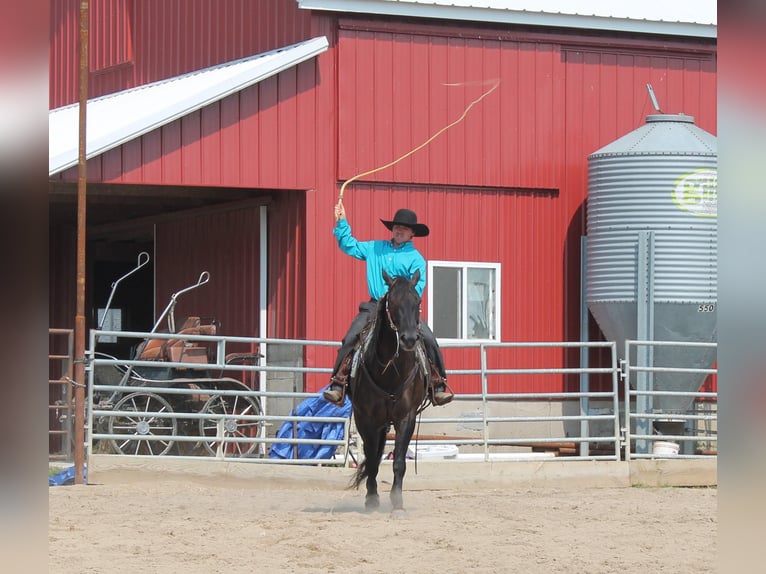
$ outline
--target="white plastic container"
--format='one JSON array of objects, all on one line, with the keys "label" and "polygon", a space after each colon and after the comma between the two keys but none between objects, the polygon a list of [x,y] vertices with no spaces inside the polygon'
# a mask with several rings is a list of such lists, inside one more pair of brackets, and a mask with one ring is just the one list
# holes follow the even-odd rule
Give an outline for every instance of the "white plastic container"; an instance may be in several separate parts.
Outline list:
[{"label": "white plastic container", "polygon": [[679,444],[673,442],[665,441],[655,441],[653,445],[653,454],[657,456],[668,456],[673,457],[678,455],[680,448]]},{"label": "white plastic container", "polygon": [[[457,445],[427,445],[417,445],[417,460],[453,459],[457,457],[459,450]],[[415,450],[414,445],[409,445],[407,456],[414,458],[415,456]]]}]

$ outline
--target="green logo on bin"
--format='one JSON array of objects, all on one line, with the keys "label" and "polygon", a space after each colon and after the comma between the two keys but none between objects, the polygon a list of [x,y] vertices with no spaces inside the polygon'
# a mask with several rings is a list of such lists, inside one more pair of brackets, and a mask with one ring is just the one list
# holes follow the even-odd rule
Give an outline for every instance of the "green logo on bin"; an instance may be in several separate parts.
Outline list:
[{"label": "green logo on bin", "polygon": [[676,181],[673,191],[673,199],[680,209],[700,217],[717,217],[717,170],[707,168],[694,171],[683,176]]}]

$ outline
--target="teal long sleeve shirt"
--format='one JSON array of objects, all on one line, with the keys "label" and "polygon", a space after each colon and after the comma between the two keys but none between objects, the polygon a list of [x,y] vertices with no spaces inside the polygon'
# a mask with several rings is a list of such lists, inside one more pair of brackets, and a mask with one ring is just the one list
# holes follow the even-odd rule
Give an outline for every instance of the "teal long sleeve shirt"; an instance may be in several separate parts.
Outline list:
[{"label": "teal long sleeve shirt", "polygon": [[357,259],[366,261],[366,273],[369,295],[376,300],[382,298],[388,289],[382,275],[384,269],[390,277],[401,276],[411,278],[416,270],[420,270],[420,278],[414,289],[422,296],[426,281],[426,263],[424,258],[411,241],[395,247],[391,240],[358,241],[352,234],[350,225],[346,219],[341,219],[336,222],[333,232],[340,248],[343,252]]}]

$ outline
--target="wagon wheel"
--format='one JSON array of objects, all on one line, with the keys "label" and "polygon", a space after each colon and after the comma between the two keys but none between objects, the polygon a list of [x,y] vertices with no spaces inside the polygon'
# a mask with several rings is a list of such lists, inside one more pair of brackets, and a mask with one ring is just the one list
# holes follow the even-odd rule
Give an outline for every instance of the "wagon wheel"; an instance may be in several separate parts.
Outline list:
[{"label": "wagon wheel", "polygon": [[[262,411],[257,397],[216,395],[211,397],[200,412],[204,414],[208,413],[214,415],[261,415]],[[242,438],[257,438],[263,421],[246,419],[226,418],[223,422],[223,437]],[[257,449],[259,442],[253,441],[232,442],[224,443],[224,456],[241,457],[250,455]],[[205,437],[217,438],[220,418],[200,418],[200,434]],[[203,444],[210,454],[216,455],[220,441],[214,440],[202,440]]]},{"label": "wagon wheel", "polygon": [[[109,439],[114,452],[121,454],[144,455],[166,455],[175,443],[172,439],[162,440],[152,440],[147,437],[166,436],[172,436],[177,434],[177,421],[173,418],[158,417],[154,415],[138,414],[134,415],[119,415],[109,418],[108,429],[109,434],[116,434],[125,435],[124,439]],[[173,409],[167,400],[157,394],[138,391],[125,396],[115,404],[114,411],[133,411],[139,413],[172,413]]]}]

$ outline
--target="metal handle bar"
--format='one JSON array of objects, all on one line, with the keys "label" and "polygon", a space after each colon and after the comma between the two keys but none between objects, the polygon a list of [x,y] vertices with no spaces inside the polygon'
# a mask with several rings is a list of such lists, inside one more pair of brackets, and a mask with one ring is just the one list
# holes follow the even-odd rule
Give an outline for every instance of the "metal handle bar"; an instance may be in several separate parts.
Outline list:
[{"label": "metal handle bar", "polygon": [[[208,271],[204,271],[200,274],[198,282],[171,295],[170,301],[168,305],[158,318],[154,326],[150,332],[154,333],[166,316],[174,307],[177,301],[177,299],[180,295],[203,285],[209,281],[210,275]],[[175,332],[175,329],[173,313],[171,311],[169,318],[169,326],[171,332]]]},{"label": "metal handle bar", "polygon": [[139,253],[136,267],[115,281],[111,285],[112,289],[104,310],[103,315],[96,329],[101,330],[106,319],[112,300],[117,288],[118,284],[123,280],[137,271],[148,263],[150,258],[148,253],[146,251]]}]

